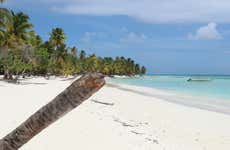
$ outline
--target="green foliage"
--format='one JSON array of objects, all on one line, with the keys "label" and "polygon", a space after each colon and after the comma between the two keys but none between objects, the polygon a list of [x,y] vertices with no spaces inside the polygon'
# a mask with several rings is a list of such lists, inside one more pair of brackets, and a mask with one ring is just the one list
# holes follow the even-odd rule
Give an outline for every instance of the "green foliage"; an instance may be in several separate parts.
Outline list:
[{"label": "green foliage", "polygon": [[60,51],[60,47],[62,47],[65,43],[66,37],[63,29],[59,28],[54,28],[50,34],[49,42],[53,47],[55,50],[59,49]]},{"label": "green foliage", "polygon": [[49,69],[49,62],[50,64],[49,56],[49,52],[48,54],[47,49],[40,47],[42,48],[37,48],[35,51],[35,55],[34,68],[34,72],[37,74],[45,74],[43,75],[47,74],[47,73]]},{"label": "green foliage", "polygon": [[0,8],[0,39],[1,37],[0,47],[7,49],[20,49],[23,44],[25,44],[27,40],[29,40],[28,32],[32,29],[33,26],[32,25],[29,21],[29,16],[21,12],[17,13],[15,13],[4,8]]},{"label": "green foliage", "polygon": [[100,72],[106,75],[128,75],[145,74],[146,70],[144,66],[140,67],[138,63],[137,65],[131,58],[117,57],[114,59],[110,57],[97,57],[95,54],[87,55],[84,50],[78,51],[77,47],[72,47],[68,48],[65,42],[67,38],[63,29],[59,28],[55,28],[51,30],[50,36],[48,41],[43,42],[40,36],[35,33],[32,29],[33,25],[29,21],[29,16],[21,12],[15,13],[4,8],[0,8],[0,73],[5,73],[5,75],[22,75],[26,74],[43,75],[51,74],[56,75],[68,75],[79,74],[89,72]]},{"label": "green foliage", "polygon": [[23,59],[22,55],[19,53],[17,53],[12,51],[8,53],[5,57],[1,57],[1,59],[0,59],[3,66],[3,69],[6,70],[7,70],[12,73],[16,75],[23,74],[23,73],[31,71],[33,67],[32,64],[33,63],[28,63],[25,61]]}]

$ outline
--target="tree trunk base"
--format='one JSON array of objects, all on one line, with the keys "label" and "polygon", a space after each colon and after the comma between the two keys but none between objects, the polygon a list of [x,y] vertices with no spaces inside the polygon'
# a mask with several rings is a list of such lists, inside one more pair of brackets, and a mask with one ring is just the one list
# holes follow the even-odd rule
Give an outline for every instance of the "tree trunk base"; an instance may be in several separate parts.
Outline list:
[{"label": "tree trunk base", "polygon": [[104,77],[102,74],[94,73],[91,73],[87,74],[82,76],[82,77],[75,81],[67,88],[50,102],[46,105],[41,108],[18,127],[10,133],[3,138],[0,142],[0,150],[16,150],[18,149],[39,133],[44,129],[63,116],[78,106],[84,101],[86,100],[101,88],[105,83]]},{"label": "tree trunk base", "polygon": [[13,80],[13,75],[7,70],[6,72],[5,70],[4,76],[4,80]]}]

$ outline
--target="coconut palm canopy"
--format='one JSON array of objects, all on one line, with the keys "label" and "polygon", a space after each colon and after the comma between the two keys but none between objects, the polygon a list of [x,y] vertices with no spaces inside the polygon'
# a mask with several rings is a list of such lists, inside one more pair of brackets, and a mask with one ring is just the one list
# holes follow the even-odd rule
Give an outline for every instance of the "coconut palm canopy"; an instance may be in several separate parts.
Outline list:
[{"label": "coconut palm canopy", "polygon": [[107,75],[129,75],[144,74],[146,71],[145,67],[135,63],[131,58],[117,57],[116,58],[106,57],[105,58],[99,57],[94,54],[87,55],[84,49],[78,52],[78,50],[76,46],[71,47],[67,46],[66,42],[67,36],[66,38],[65,31],[61,28],[53,28],[50,33],[50,36],[48,40],[43,42],[42,38],[33,30],[33,26],[28,15],[22,12],[15,12],[11,10],[4,8],[0,8],[0,50],[1,54],[0,61],[0,73],[4,73],[6,79],[12,79],[12,75],[24,75],[26,74],[43,75],[49,74],[62,75],[76,74],[90,72],[100,72]]},{"label": "coconut palm canopy", "polygon": [[0,28],[1,26],[0,35],[2,40],[1,41],[1,46],[8,48],[15,48],[21,44],[25,43],[29,38],[29,34],[28,34],[30,30],[33,26],[32,25],[29,21],[29,16],[21,12],[17,13],[15,13],[12,11],[8,11],[7,9],[1,8],[0,10],[1,14],[0,19]]}]

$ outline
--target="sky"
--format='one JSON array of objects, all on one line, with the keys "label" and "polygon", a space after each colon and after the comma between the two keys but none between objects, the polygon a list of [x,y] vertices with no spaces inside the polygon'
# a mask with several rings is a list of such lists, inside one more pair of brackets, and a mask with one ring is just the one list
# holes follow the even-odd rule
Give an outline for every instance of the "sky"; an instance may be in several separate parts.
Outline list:
[{"label": "sky", "polygon": [[79,50],[85,49],[87,53],[94,53],[100,56],[121,56],[130,57],[140,64],[146,66],[149,74],[230,74],[230,1],[228,0],[167,0],[48,0],[41,0],[37,1],[25,0],[18,1],[14,0],[7,0],[4,6],[17,11],[23,11],[29,15],[36,31],[44,40],[48,39],[51,28],[60,27],[64,29],[67,36],[67,42],[69,46],[77,46]]}]

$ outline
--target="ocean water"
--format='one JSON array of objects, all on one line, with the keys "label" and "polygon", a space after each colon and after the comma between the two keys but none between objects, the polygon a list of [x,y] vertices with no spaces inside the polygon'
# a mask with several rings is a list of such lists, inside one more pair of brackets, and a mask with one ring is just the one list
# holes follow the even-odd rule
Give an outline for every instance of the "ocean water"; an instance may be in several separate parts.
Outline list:
[{"label": "ocean water", "polygon": [[[147,75],[145,76],[139,77],[111,78],[110,81],[113,82],[132,85],[148,87],[162,90],[170,92],[186,94],[187,95],[211,98],[217,99],[228,100],[230,101],[230,76],[226,75]],[[192,79],[192,82],[188,82],[189,79]]]}]

